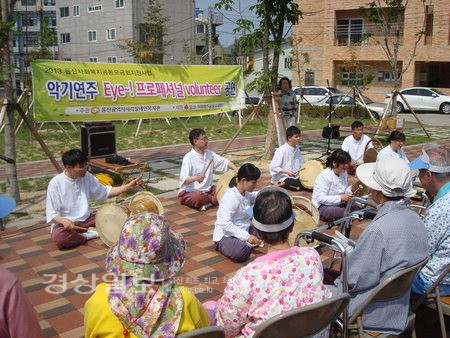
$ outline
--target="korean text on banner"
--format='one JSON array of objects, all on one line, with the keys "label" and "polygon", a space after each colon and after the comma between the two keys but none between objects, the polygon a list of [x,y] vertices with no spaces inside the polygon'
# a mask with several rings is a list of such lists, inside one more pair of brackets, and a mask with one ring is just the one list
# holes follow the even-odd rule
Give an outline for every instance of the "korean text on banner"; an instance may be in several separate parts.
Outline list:
[{"label": "korean text on banner", "polygon": [[108,64],[40,60],[32,62],[32,73],[35,120],[40,121],[67,121],[112,120],[192,116],[219,113],[246,107],[241,66],[216,66],[178,65]]}]

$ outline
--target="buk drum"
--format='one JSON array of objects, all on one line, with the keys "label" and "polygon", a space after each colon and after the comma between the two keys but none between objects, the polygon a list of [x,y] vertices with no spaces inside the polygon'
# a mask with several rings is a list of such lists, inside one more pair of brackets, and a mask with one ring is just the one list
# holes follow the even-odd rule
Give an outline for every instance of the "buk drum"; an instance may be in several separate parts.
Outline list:
[{"label": "buk drum", "polygon": [[[371,163],[376,162],[379,150],[381,150],[383,146],[382,142],[375,138],[373,139],[368,141],[365,147],[363,157],[363,162],[366,163]],[[368,148],[371,143],[373,146],[373,148]]]},{"label": "buk drum", "polygon": [[371,189],[364,184],[358,179],[352,184],[351,189],[352,193],[354,196],[358,196],[361,197],[369,195]]},{"label": "buk drum", "polygon": [[129,215],[119,206],[114,204],[105,204],[99,208],[96,214],[96,228],[102,241],[109,247],[116,243],[119,239],[122,227]]},{"label": "buk drum", "polygon": [[[295,207],[296,219],[294,224],[294,228],[289,237],[289,242],[291,246],[293,246],[296,238],[299,233],[312,230],[319,226],[319,212],[317,208],[312,205],[311,201],[307,198],[303,196],[292,196],[293,204]],[[303,241],[299,243],[302,246],[313,246],[313,244],[308,244]]]},{"label": "buk drum", "polygon": [[161,215],[165,214],[164,213],[164,209],[162,203],[158,199],[158,198],[151,193],[147,191],[141,191],[132,196],[128,208],[132,216],[141,212],[148,211]]},{"label": "buk drum", "polygon": [[237,180],[236,173],[232,171],[228,171],[228,172],[223,173],[219,179],[216,186],[216,197],[219,204],[221,200],[228,189],[233,187],[236,186]]},{"label": "buk drum", "polygon": [[323,165],[320,161],[316,160],[309,160],[302,165],[300,169],[299,175],[299,179],[302,186],[307,189],[312,190],[314,186],[314,183],[318,175],[324,170],[324,166]]}]

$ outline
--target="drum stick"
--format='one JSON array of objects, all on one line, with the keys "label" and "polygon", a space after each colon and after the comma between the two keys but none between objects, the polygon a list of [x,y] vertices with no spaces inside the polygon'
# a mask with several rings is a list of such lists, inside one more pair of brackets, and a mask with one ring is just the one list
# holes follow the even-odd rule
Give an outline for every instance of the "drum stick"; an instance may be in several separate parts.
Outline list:
[{"label": "drum stick", "polygon": [[357,189],[354,191],[353,190],[353,194],[357,194],[355,193],[357,192],[362,189],[363,189],[363,186],[362,185],[358,185]]},{"label": "drum stick", "polygon": [[88,231],[88,229],[86,228],[75,225],[73,225],[73,228],[76,230]]},{"label": "drum stick", "polygon": [[205,176],[205,174],[209,168],[213,161],[213,159],[210,159],[207,164],[205,168],[202,170],[201,175],[204,176]]},{"label": "drum stick", "polygon": [[290,185],[286,185],[287,188],[293,189],[299,191],[300,189],[301,188],[296,186]]}]

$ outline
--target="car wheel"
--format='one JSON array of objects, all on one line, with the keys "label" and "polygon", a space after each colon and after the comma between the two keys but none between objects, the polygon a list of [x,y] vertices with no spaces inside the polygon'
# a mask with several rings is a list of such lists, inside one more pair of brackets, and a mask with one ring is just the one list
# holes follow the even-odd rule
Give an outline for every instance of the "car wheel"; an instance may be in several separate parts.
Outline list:
[{"label": "car wheel", "polygon": [[379,112],[373,111],[372,110],[370,111],[373,116],[376,120],[380,120],[380,115],[377,113]]},{"label": "car wheel", "polygon": [[404,112],[404,107],[402,103],[401,102],[397,102],[396,105],[396,110],[397,114],[400,114]]},{"label": "car wheel", "polygon": [[450,103],[446,102],[445,102],[441,104],[440,109],[440,113],[446,114],[450,114]]}]

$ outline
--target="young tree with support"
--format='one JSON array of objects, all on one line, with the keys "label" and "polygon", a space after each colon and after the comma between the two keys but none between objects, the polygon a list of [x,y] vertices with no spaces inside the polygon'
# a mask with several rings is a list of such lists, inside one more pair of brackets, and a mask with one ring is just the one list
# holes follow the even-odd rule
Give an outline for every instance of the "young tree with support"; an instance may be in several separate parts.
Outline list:
[{"label": "young tree with support", "polygon": [[[373,34],[367,33],[363,35],[363,40],[373,41],[382,48],[385,53],[392,70],[393,84],[394,85],[392,98],[388,106],[391,110],[393,117],[397,114],[396,108],[397,104],[397,96],[401,95],[400,91],[403,74],[407,71],[415,57],[418,44],[424,34],[426,22],[426,17],[425,13],[426,7],[425,0],[421,0],[423,7],[423,21],[420,23],[421,27],[417,30],[412,37],[407,38],[414,42],[407,58],[403,62],[399,67],[399,52],[402,42],[405,38],[403,33],[405,14],[409,0],[374,0],[365,7],[360,8],[367,17],[369,21],[373,23],[380,34],[379,38]],[[426,134],[430,137],[413,110],[411,111],[419,123]]]},{"label": "young tree with support", "polygon": [[[244,50],[253,51],[261,48],[263,55],[263,69],[255,81],[255,87],[262,89],[266,98],[266,102],[269,102],[273,92],[277,92],[277,84],[279,63],[282,43],[286,40],[284,35],[286,23],[292,25],[297,24],[302,14],[296,1],[294,0],[279,1],[267,0],[257,0],[256,4],[249,7],[249,10],[255,13],[259,20],[255,22],[246,18],[241,14],[239,19],[236,21],[237,27],[234,31],[242,34],[238,41],[240,47]],[[267,136],[265,145],[264,156],[265,159],[272,159],[275,149],[275,119],[269,119]],[[239,0],[220,0],[216,3],[215,8],[242,13],[234,9]]]}]

